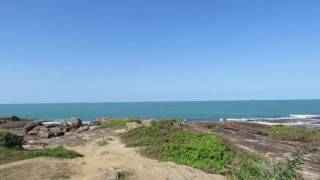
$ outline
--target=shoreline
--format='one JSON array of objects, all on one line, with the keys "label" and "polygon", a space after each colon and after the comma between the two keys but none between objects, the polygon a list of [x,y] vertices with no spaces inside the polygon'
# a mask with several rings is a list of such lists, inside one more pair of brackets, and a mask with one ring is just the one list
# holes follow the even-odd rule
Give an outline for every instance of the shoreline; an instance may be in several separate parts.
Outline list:
[{"label": "shoreline", "polygon": [[[135,129],[153,127],[152,123],[161,122],[158,120],[141,120],[97,118],[96,122],[88,125],[84,123],[81,125],[70,129],[61,123],[53,126],[52,121],[48,124],[38,121],[32,129],[25,131],[30,126],[26,125],[28,123],[32,124],[33,121],[12,117],[5,123],[0,124],[0,128],[3,129],[3,125],[7,125],[6,129],[24,137],[24,141],[23,148],[30,150],[35,149],[39,149],[54,148],[62,146],[78,151],[84,155],[86,161],[80,160],[80,164],[84,169],[89,168],[93,170],[98,170],[102,168],[106,168],[105,161],[113,161],[109,168],[121,167],[121,169],[128,170],[127,165],[134,155],[141,160],[139,155],[135,153],[130,155],[125,153],[121,154],[121,161],[115,158],[117,155],[116,146],[122,148],[123,152],[133,151],[129,147],[125,147],[125,142],[120,141],[121,134],[128,132]],[[315,148],[319,149],[319,139],[312,139],[312,143],[305,141],[305,137],[310,137],[309,131],[313,131],[319,133],[318,130],[308,130],[308,128],[300,128],[298,125],[293,127],[299,128],[299,133],[303,137],[297,140],[295,136],[296,129],[286,128],[288,126],[277,126],[267,125],[250,121],[218,121],[214,122],[210,121],[185,122],[181,121],[168,121],[176,125],[180,126],[184,131],[197,134],[205,134],[209,136],[219,136],[229,144],[246,152],[256,154],[275,162],[279,162],[287,160],[298,151],[305,148]],[[319,150],[312,154],[311,160],[306,161],[303,172],[303,176],[313,178],[320,174],[320,158]],[[276,131],[283,130],[293,132],[293,136],[288,139],[283,139],[279,137],[271,131],[274,126]],[[108,154],[108,158],[103,162],[99,160],[100,166],[96,168],[95,164],[102,155],[105,159]],[[93,161],[90,157],[92,156],[91,152],[101,152],[95,155],[99,158]],[[149,170],[138,175],[141,177],[148,177]],[[205,172],[197,171],[199,176],[209,176]],[[56,134],[45,136],[39,132],[44,133],[52,132]],[[166,169],[165,171],[178,173],[180,177],[180,172]],[[157,163],[153,165],[163,168],[167,168]],[[141,172],[137,169],[132,170],[131,166],[130,172]],[[49,163],[45,158],[41,163]],[[143,162],[149,161],[147,156]],[[20,127],[14,127],[17,123]],[[11,122],[13,126],[9,126]],[[69,122],[63,122],[64,124]],[[101,146],[96,144],[102,144]],[[78,120],[77,118],[72,118]]]}]

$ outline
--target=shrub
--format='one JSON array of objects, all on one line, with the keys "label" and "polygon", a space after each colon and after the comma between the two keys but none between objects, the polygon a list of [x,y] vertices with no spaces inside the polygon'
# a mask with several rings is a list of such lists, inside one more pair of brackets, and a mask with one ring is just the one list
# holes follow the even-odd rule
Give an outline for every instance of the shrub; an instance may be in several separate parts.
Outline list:
[{"label": "shrub", "polygon": [[23,137],[18,136],[7,131],[1,130],[0,133],[0,147],[13,148],[21,148],[22,146],[23,141]]}]

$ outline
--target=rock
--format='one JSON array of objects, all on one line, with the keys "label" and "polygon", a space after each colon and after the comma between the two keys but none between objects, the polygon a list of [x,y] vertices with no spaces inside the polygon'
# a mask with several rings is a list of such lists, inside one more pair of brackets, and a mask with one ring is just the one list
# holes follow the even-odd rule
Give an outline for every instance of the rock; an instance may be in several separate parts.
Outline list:
[{"label": "rock", "polygon": [[58,127],[54,127],[49,129],[50,133],[52,133],[52,137],[53,135],[54,137],[64,135],[64,133],[62,129]]},{"label": "rock", "polygon": [[49,130],[48,128],[43,126],[43,127],[40,128],[38,135],[38,137],[43,138],[49,138],[53,136],[53,135]]},{"label": "rock", "polygon": [[96,120],[96,122],[98,122],[102,123],[106,121],[110,121],[110,119],[106,117],[97,117]]},{"label": "rock", "polygon": [[89,130],[93,130],[97,128],[99,126],[91,126],[90,125]]},{"label": "rock", "polygon": [[129,130],[136,129],[134,128],[142,127],[142,125],[136,122],[129,122],[131,123],[127,123],[126,125],[128,129]]},{"label": "rock", "polygon": [[82,127],[82,122],[79,118],[75,117],[72,117],[71,120],[71,128],[76,129],[80,127],[81,125]]},{"label": "rock", "polygon": [[30,135],[38,135],[39,131],[41,127],[42,126],[38,126],[36,127],[35,127],[30,131],[27,133]]},{"label": "rock", "polygon": [[44,124],[44,126],[48,128],[52,128],[58,126],[55,124],[50,124],[52,123],[48,124]]},{"label": "rock", "polygon": [[19,117],[15,116],[11,116],[10,119],[12,121],[20,121],[21,119]]},{"label": "rock", "polygon": [[79,128],[78,128],[76,132],[78,133],[82,133],[81,132],[89,130],[89,126],[83,126]]},{"label": "rock", "polygon": [[101,121],[91,121],[89,124],[89,126],[96,126],[101,125]]},{"label": "rock", "polygon": [[123,178],[124,178],[124,176],[121,171],[117,170],[113,168],[111,168],[104,174],[105,178],[104,176],[103,180],[119,180]]},{"label": "rock", "polygon": [[34,128],[38,126],[42,126],[42,122],[40,121],[30,121],[32,122],[28,122],[24,127],[25,134],[26,133],[27,133]]},{"label": "rock", "polygon": [[60,126],[64,128],[69,127],[70,127],[70,126],[67,121],[63,120],[60,121]]},{"label": "rock", "polygon": [[143,125],[141,126],[147,127],[151,127],[154,121],[155,120],[142,120],[141,124]]}]

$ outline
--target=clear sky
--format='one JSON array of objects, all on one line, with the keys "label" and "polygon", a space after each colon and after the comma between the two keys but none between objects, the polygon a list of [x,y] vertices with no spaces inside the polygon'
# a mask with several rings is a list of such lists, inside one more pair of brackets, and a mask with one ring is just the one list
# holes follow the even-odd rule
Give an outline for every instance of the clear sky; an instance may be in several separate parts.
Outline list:
[{"label": "clear sky", "polygon": [[71,102],[144,101],[195,100],[281,99],[320,99],[320,0],[314,0],[159,0],[51,0],[1,0],[0,8],[0,103]]}]

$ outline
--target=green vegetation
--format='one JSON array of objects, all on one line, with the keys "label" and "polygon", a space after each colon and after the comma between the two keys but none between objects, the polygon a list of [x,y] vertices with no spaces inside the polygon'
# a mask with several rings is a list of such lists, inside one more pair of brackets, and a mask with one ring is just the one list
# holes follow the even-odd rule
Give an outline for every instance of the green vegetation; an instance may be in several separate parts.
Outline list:
[{"label": "green vegetation", "polygon": [[201,169],[207,172],[224,174],[233,179],[239,179],[243,180],[252,179],[252,180],[261,179],[287,180],[292,179],[297,176],[297,172],[302,166],[302,156],[296,156],[296,158],[285,163],[280,163],[276,164],[265,159],[257,155],[240,150],[226,142],[220,137],[214,134],[204,134],[191,132],[183,130],[181,122],[177,121],[158,121],[150,128],[142,127],[134,129],[122,135],[123,140],[130,146],[146,147],[144,152],[147,156],[167,161],[172,161],[178,164],[182,164]]},{"label": "green vegetation", "polygon": [[10,131],[0,130],[0,147],[13,148],[20,148],[22,145],[23,141],[23,137],[18,136],[9,132]]},{"label": "green vegetation", "polygon": [[69,150],[62,148],[64,147],[51,148],[36,150],[26,150],[22,149],[23,137],[18,136],[7,131],[1,130],[0,133],[0,165],[2,164],[20,160],[33,158],[38,157],[46,157],[67,158],[72,158],[81,157],[82,155],[76,152]]},{"label": "green vegetation", "polygon": [[126,126],[127,123],[132,122],[141,122],[141,120],[139,119],[114,119],[109,121],[108,121],[104,123],[99,127],[104,128],[109,128],[122,126]]},{"label": "green vegetation", "polygon": [[266,129],[266,131],[275,136],[284,140],[292,140],[304,142],[313,144],[314,145],[320,145],[320,131],[313,130],[300,127],[278,125],[277,125]]},{"label": "green vegetation", "polygon": [[79,157],[82,157],[82,155],[74,151],[69,150],[62,148],[64,147],[51,148],[35,150],[12,149],[1,147],[0,147],[0,165],[3,164],[11,162],[20,160],[29,159],[37,157],[51,157],[67,159]]}]

